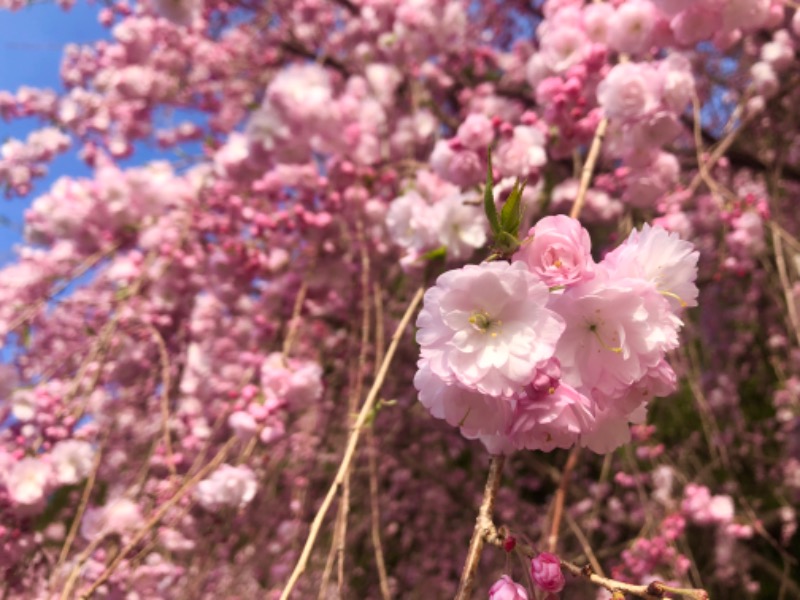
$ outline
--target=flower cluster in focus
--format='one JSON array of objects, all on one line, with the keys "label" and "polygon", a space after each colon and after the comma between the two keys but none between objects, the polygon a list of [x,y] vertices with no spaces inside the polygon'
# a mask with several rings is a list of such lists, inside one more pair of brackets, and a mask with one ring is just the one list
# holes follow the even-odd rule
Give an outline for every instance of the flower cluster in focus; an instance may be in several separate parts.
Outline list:
[{"label": "flower cluster in focus", "polygon": [[511,260],[469,265],[443,273],[426,293],[417,324],[421,351],[415,382],[420,400],[433,416],[459,427],[466,437],[480,439],[492,453],[508,453],[516,449],[551,450],[580,444],[598,453],[608,453],[630,439],[629,424],[644,421],[648,400],[674,392],[677,378],[664,356],[678,347],[682,308],[697,305],[696,273],[699,253],[687,242],[657,226],[636,231],[598,263],[592,257],[589,233],[574,219],[561,215],[542,218],[533,228]]}]

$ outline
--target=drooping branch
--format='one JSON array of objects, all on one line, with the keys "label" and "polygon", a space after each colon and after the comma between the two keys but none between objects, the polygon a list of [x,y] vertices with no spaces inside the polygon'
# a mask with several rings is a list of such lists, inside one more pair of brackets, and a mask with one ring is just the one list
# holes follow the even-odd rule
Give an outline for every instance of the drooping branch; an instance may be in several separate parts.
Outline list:
[{"label": "drooping branch", "polygon": [[332,502],[349,471],[352,462],[362,429],[372,411],[403,333],[408,325],[422,299],[424,292],[424,288],[419,288],[408,305],[406,311],[396,329],[385,355],[380,369],[352,428],[338,472],[325,497],[313,521],[303,549],[295,567],[281,595],[281,600],[287,600],[299,578],[305,570],[323,521]]}]

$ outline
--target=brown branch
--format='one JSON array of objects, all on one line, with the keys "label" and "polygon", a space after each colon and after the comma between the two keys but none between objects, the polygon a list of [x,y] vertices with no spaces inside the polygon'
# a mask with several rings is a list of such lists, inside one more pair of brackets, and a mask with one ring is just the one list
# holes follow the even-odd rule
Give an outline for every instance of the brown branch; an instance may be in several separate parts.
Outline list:
[{"label": "brown branch", "polygon": [[[696,588],[680,588],[671,586],[659,581],[655,580],[647,584],[631,584],[595,574],[591,566],[587,565],[581,567],[568,561],[560,560],[561,567],[574,576],[607,590],[616,596],[627,594],[647,600],[657,600],[674,596],[691,600],[709,600],[709,594],[705,590]],[[489,521],[484,531],[484,538],[495,546],[502,547],[508,538],[508,532],[503,528],[498,528]],[[527,544],[517,543],[514,549],[517,553],[527,558],[533,558],[539,554],[534,548]]]},{"label": "brown branch", "polygon": [[673,587],[659,581],[653,581],[645,585],[635,585],[600,576],[594,573],[591,568],[587,566],[582,568],[569,562],[561,560],[561,567],[573,575],[584,579],[613,593],[620,592],[649,600],[655,600],[667,597],[666,593],[693,600],[709,600],[709,595],[705,590],[692,588],[681,588]]},{"label": "brown branch", "polygon": [[582,210],[587,192],[590,184],[608,126],[608,119],[604,116],[599,123],[595,132],[586,161],[582,168],[578,191],[575,201],[570,212],[570,217],[576,219],[578,218]]},{"label": "brown branch", "polygon": [[337,71],[347,78],[350,74],[349,69],[340,61],[327,55],[323,56],[319,56],[312,51],[304,47],[298,42],[294,40],[287,40],[280,43],[280,47],[285,51],[296,56],[312,60]]},{"label": "brown branch", "polygon": [[554,498],[554,507],[550,530],[547,542],[548,551],[554,553],[557,547],[560,527],[567,490],[572,472],[577,464],[580,453],[580,446],[575,446],[571,451],[569,455],[560,479],[559,485]]},{"label": "brown branch", "polygon": [[483,499],[479,511],[461,577],[455,600],[470,600],[476,571],[484,543],[494,528],[492,521],[492,517],[496,495],[500,485],[505,457],[501,455],[491,456],[489,474],[485,485]]}]

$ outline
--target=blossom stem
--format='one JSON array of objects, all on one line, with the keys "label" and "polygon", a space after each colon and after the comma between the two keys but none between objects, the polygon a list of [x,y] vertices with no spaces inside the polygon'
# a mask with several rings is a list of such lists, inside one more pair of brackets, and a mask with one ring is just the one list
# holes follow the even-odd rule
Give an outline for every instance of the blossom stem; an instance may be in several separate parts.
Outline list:
[{"label": "blossom stem", "polygon": [[394,334],[372,386],[352,428],[338,472],[313,520],[308,536],[300,556],[281,595],[279,600],[287,600],[298,580],[304,571],[320,530],[322,523],[332,502],[343,482],[352,462],[362,429],[372,411],[402,335],[416,310],[424,295],[424,288],[419,288],[409,304]]},{"label": "blossom stem", "polygon": [[501,455],[492,456],[482,502],[476,520],[476,524],[473,532],[455,600],[468,600],[471,596],[472,589],[478,564],[484,543],[494,530],[492,519],[495,498],[500,485],[505,457]]}]

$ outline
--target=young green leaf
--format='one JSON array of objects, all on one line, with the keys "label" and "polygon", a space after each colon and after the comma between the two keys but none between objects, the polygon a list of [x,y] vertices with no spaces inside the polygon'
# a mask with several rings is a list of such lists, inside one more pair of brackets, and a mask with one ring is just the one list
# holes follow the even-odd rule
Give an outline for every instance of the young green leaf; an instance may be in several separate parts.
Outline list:
[{"label": "young green leaf", "polygon": [[526,183],[517,180],[501,211],[500,218],[500,222],[501,230],[515,237],[518,237],[518,231],[522,218],[524,207],[522,203],[522,194]]},{"label": "young green leaf", "polygon": [[493,190],[494,185],[492,169],[491,148],[486,155],[488,164],[486,182],[484,192],[484,207],[487,218],[488,218],[493,235],[497,236],[501,230],[496,208]]},{"label": "young green leaf", "polygon": [[423,255],[422,258],[427,261],[430,261],[445,257],[447,249],[446,246],[441,246],[432,250],[431,250]]}]

